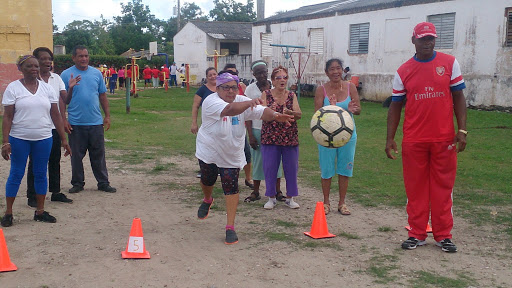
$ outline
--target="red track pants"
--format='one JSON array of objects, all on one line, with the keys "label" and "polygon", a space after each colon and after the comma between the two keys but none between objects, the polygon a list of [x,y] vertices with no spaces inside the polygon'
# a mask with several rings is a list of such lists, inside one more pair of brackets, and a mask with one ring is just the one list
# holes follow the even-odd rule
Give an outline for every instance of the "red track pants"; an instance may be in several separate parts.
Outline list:
[{"label": "red track pants", "polygon": [[456,147],[451,145],[454,141],[445,141],[447,142],[424,143],[402,143],[402,154],[404,181],[406,193],[408,200],[407,205],[408,221],[411,228],[409,232],[409,237],[414,237],[420,240],[427,239],[426,227],[429,220],[429,211],[431,215],[432,229],[435,241],[440,241],[446,238],[452,239],[451,231],[453,226],[452,201],[452,195],[456,174],[457,162]]}]

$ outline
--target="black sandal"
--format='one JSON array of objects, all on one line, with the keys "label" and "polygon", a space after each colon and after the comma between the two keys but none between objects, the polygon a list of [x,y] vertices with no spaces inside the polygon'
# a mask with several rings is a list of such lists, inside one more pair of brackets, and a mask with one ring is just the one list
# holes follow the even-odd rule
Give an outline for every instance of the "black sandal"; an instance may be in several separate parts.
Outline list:
[{"label": "black sandal", "polygon": [[253,202],[261,199],[261,197],[259,193],[260,192],[254,192],[254,191],[246,198],[245,198],[244,202],[249,203],[249,202]]},{"label": "black sandal", "polygon": [[283,195],[282,191],[277,191],[276,198],[277,200],[282,202],[286,201],[286,196]]}]

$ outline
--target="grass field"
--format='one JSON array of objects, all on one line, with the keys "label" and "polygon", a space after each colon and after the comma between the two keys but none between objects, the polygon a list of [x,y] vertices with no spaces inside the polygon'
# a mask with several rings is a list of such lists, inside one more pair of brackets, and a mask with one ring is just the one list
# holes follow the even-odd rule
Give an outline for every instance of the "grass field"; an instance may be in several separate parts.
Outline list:
[{"label": "grass field", "polygon": [[[511,163],[512,157],[512,114],[496,112],[468,110],[468,144],[465,152],[459,154],[457,179],[454,190],[454,209],[457,216],[463,216],[476,225],[491,225],[494,229],[505,230],[512,237],[512,167]],[[139,91],[139,98],[131,98],[131,113],[126,115],[124,91],[110,97],[112,128],[106,134],[108,147],[125,151],[122,157],[124,161],[135,163],[165,155],[181,155],[193,158],[195,147],[195,136],[190,133],[192,99],[196,88],[192,88],[190,94],[184,89],[170,89],[167,93],[162,89]],[[362,114],[355,117],[358,133],[358,141],[356,154],[354,175],[349,184],[349,198],[365,206],[386,206],[404,207],[406,200],[402,178],[402,165],[400,159],[393,161],[388,159],[384,153],[387,111],[380,103],[362,102]],[[300,161],[299,177],[303,183],[320,189],[320,175],[318,165],[317,147],[309,132],[309,120],[313,113],[313,98],[301,98],[300,103],[304,118],[299,121]],[[402,133],[398,133],[396,141],[400,143]]]}]

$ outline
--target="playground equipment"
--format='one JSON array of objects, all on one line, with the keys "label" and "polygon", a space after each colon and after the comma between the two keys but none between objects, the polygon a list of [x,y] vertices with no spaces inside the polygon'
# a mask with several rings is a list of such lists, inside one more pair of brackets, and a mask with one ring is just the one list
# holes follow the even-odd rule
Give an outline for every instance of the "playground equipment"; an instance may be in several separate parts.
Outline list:
[{"label": "playground equipment", "polygon": [[136,98],[138,97],[137,88],[137,79],[139,75],[139,67],[136,63],[136,59],[137,60],[142,58],[132,57],[131,59],[131,63],[126,65],[125,66],[125,71],[131,71],[130,78],[126,77],[127,85],[126,94],[126,113],[130,113],[130,96],[134,96]]},{"label": "playground equipment", "polygon": [[[297,81],[296,86],[297,84],[297,98],[300,99],[301,91],[301,80],[303,76],[304,71],[310,58],[311,54],[319,54],[314,52],[295,52],[296,49],[304,49],[307,47],[301,46],[292,45],[274,44],[270,44],[270,46],[281,47],[283,53],[286,61],[286,67],[289,68],[289,60],[291,60],[294,70],[296,74]],[[301,70],[301,63],[302,55],[307,55],[307,57],[304,66]],[[298,54],[298,67],[296,67],[293,58],[293,54]],[[294,49],[290,52],[290,48]]]},{"label": "playground equipment", "polygon": [[224,54],[219,54],[217,50],[214,50],[214,54],[210,55],[207,51],[205,51],[207,56],[209,57],[213,57],[214,59],[214,67],[218,72],[218,57],[223,57],[228,56],[228,53]]}]

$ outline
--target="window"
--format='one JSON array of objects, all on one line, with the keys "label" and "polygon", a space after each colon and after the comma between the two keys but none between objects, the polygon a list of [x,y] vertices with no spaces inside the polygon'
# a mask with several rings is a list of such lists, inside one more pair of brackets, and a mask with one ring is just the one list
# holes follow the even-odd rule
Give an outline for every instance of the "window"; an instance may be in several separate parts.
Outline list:
[{"label": "window", "polygon": [[309,48],[310,52],[321,54],[323,54],[324,46],[324,33],[323,28],[313,28],[309,30],[309,33],[310,43]]},{"label": "window", "polygon": [[239,53],[239,43],[227,42],[221,42],[220,45],[221,54],[226,56],[226,52],[228,52],[227,55],[238,55]]},{"label": "window", "polygon": [[427,21],[432,23],[435,25],[438,38],[437,37],[436,42],[435,49],[453,49],[454,35],[455,13],[448,13],[446,14],[431,15],[427,17]]},{"label": "window", "polygon": [[269,56],[273,56],[272,51],[272,46],[269,45],[272,43],[272,34],[270,33],[261,33],[261,55],[262,57]]},{"label": "window", "polygon": [[505,15],[507,19],[507,26],[506,31],[505,46],[508,47],[512,47],[512,7],[508,7],[510,8],[506,8]]},{"label": "window", "polygon": [[369,31],[370,23],[362,23],[360,24],[350,24],[350,42],[349,53],[354,54],[368,54],[369,35]]}]

